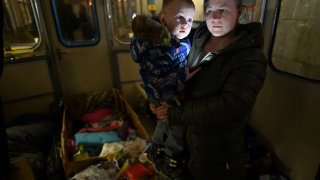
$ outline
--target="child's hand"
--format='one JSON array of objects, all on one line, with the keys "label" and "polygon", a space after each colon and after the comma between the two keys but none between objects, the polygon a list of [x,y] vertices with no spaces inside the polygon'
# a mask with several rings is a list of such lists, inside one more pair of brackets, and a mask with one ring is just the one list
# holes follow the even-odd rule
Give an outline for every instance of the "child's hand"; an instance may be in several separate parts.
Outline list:
[{"label": "child's hand", "polygon": [[185,69],[186,82],[187,81],[193,77],[193,76],[202,68],[200,67],[195,70],[191,72],[190,71],[190,70],[187,66]]},{"label": "child's hand", "polygon": [[165,102],[161,102],[160,104],[162,105],[159,106],[155,106],[157,105],[151,103],[150,102],[149,107],[152,112],[152,113],[156,115],[157,119],[165,123],[169,122],[168,121],[167,113],[169,105]]}]

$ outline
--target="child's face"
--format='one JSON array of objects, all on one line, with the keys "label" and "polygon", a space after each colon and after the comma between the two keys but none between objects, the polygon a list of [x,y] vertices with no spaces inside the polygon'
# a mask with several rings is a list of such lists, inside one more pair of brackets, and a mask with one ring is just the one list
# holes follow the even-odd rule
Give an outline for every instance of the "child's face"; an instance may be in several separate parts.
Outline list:
[{"label": "child's face", "polygon": [[195,10],[193,6],[185,2],[177,1],[173,1],[175,2],[170,3],[166,8],[162,10],[160,17],[161,22],[165,24],[172,35],[179,39],[183,39],[184,38],[190,33],[192,27],[193,19],[195,12]]},{"label": "child's face", "polygon": [[218,37],[225,35],[232,31],[235,27],[238,21],[238,20],[240,13],[240,9],[238,8],[235,0],[209,0],[207,4],[206,3],[205,14],[205,18],[207,26],[212,35]]}]

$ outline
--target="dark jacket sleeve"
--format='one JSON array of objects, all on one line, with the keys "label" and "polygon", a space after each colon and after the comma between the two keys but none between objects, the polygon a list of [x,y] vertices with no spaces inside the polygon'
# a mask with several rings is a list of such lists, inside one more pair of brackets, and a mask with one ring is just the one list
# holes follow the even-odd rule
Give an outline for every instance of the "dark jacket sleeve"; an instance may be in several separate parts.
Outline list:
[{"label": "dark jacket sleeve", "polygon": [[[232,57],[242,59],[233,65],[227,68],[231,68],[225,72],[229,74],[220,74],[224,77],[221,88],[219,92],[210,94],[211,95],[196,98],[190,97],[182,106],[169,108],[169,123],[178,124],[182,122],[200,126],[210,126],[219,128],[223,125],[235,123],[242,117],[246,116],[251,110],[255,102],[258,93],[262,87],[266,76],[266,67],[264,54],[259,50],[255,51],[250,51],[251,56],[245,55],[249,52],[244,51],[238,56]],[[210,83],[210,77],[202,77],[204,82]]]}]

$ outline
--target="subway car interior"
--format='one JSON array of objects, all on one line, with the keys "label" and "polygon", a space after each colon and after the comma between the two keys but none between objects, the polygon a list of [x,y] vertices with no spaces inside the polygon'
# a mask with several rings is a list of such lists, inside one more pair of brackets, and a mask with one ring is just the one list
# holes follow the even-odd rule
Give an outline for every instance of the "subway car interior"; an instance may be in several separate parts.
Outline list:
[{"label": "subway car interior", "polygon": [[[1,179],[70,179],[87,168],[102,161],[110,161],[111,155],[104,157],[92,157],[82,151],[83,147],[79,147],[70,155],[71,149],[74,145],[70,137],[75,128],[68,128],[79,125],[72,120],[82,111],[88,112],[99,105],[104,103],[121,110],[112,116],[123,120],[121,128],[126,125],[126,119],[131,119],[136,130],[129,128],[128,132],[137,131],[138,136],[145,140],[152,135],[157,121],[149,120],[145,113],[145,103],[147,98],[139,71],[139,65],[133,61],[130,52],[130,41],[133,36],[131,25],[132,19],[137,15],[157,16],[161,10],[162,0],[2,0],[3,16],[3,60],[1,64],[0,92],[1,108]],[[250,179],[265,180],[320,180],[320,53],[320,0],[242,0],[243,7],[239,23],[261,22],[263,28],[264,44],[263,51],[267,59],[267,72],[266,79],[250,115],[246,136],[246,144],[248,168],[256,175]],[[196,9],[193,26],[194,30],[204,20],[203,11],[203,0],[193,0]],[[80,154],[87,157],[78,161]],[[140,147],[143,143],[135,141]],[[124,164],[118,170],[124,168]]]}]

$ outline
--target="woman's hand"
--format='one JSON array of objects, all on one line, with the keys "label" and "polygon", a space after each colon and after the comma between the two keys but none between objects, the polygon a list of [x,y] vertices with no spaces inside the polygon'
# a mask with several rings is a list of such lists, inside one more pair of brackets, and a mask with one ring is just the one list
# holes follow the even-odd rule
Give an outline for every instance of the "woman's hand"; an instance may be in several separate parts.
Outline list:
[{"label": "woman's hand", "polygon": [[156,105],[151,103],[150,102],[149,107],[152,112],[152,113],[156,115],[157,119],[165,123],[168,123],[168,116],[167,114],[169,105],[168,107],[168,104],[166,102],[162,102],[161,101],[160,106],[156,106]]},{"label": "woman's hand", "polygon": [[190,71],[190,70],[187,66],[185,69],[186,82],[187,81],[193,77],[201,68],[201,67],[198,68],[191,72]]}]

